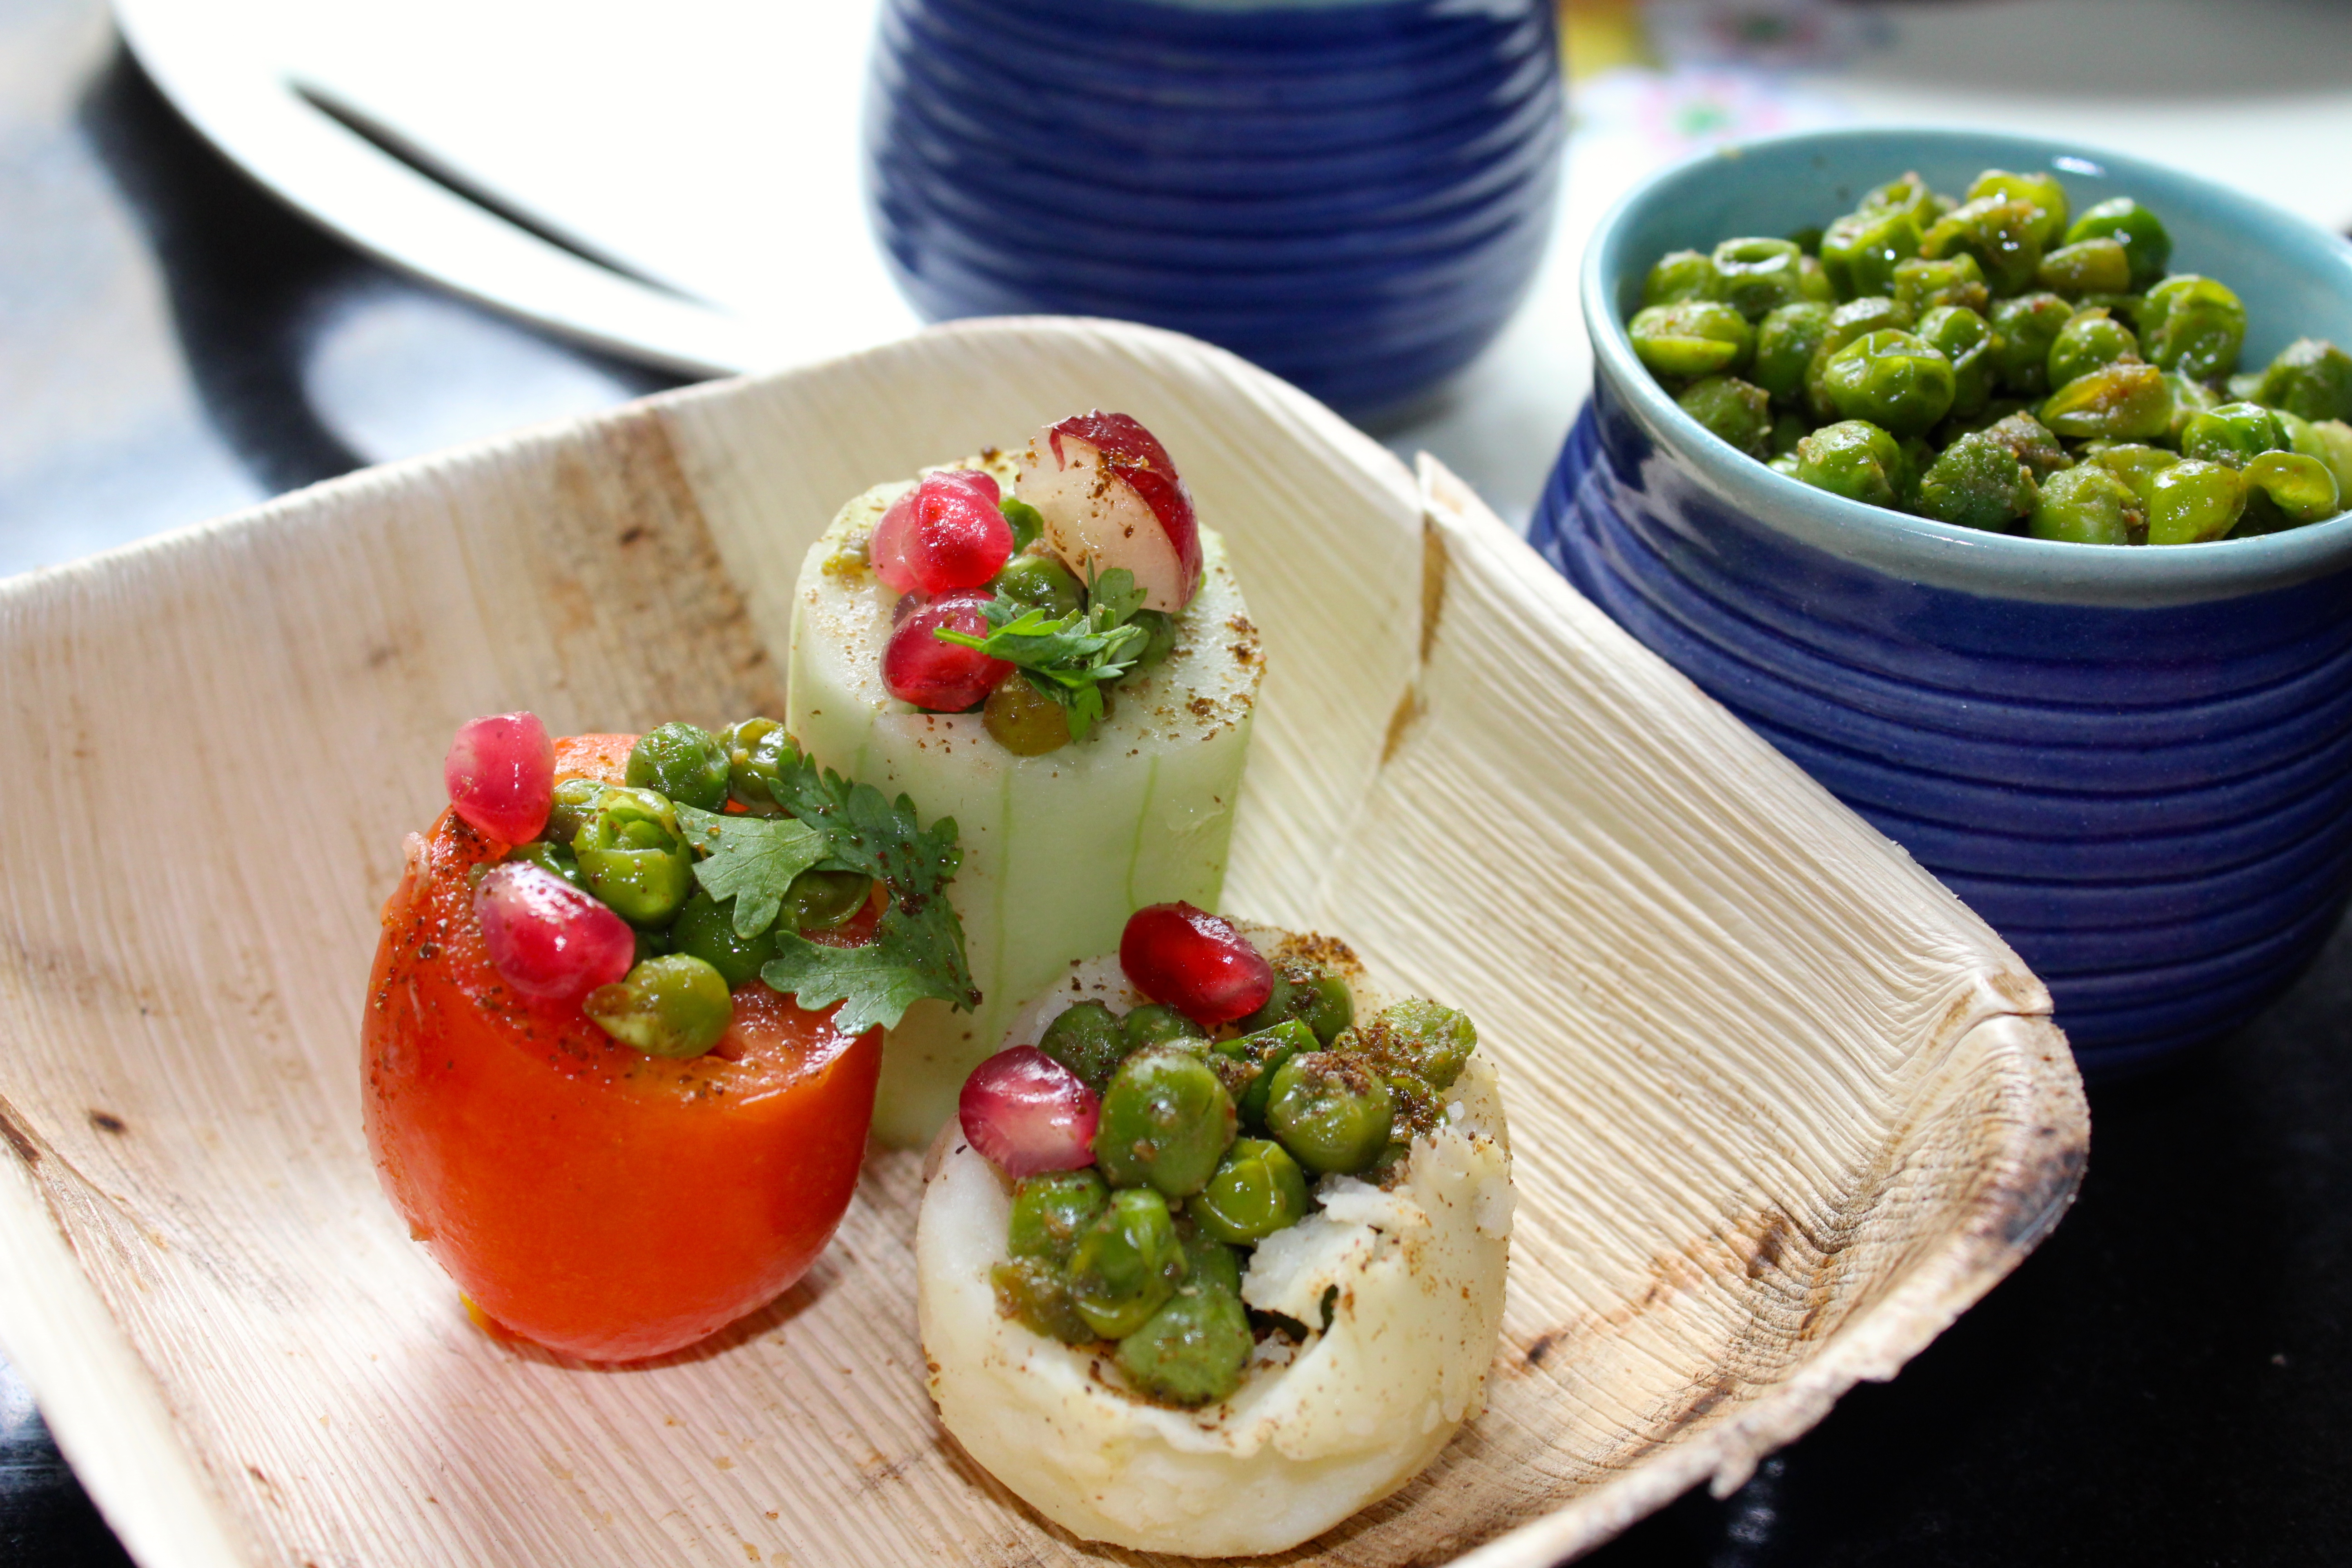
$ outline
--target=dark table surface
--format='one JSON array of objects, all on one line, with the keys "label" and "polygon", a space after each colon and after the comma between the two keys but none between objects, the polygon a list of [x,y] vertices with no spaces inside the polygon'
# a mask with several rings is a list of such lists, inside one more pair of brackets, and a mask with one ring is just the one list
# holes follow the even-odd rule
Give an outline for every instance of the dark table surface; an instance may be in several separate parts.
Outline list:
[{"label": "dark table surface", "polygon": [[[1864,1387],[1730,1499],[1687,1498],[1587,1561],[1611,1568],[2132,1563],[2137,1568],[2352,1562],[2352,935],[2340,931],[2310,977],[2236,1037],[2158,1078],[2095,1089],[2095,1152],[2079,1205],[2042,1249],[1890,1385]],[[121,48],[99,0],[0,0],[0,574],[64,561],[371,463],[618,401],[668,384],[665,377],[547,339],[392,273],[329,238],[245,183],[183,125]],[[25,1388],[0,1362],[0,1568],[95,1568],[126,1561],[51,1441]]]}]

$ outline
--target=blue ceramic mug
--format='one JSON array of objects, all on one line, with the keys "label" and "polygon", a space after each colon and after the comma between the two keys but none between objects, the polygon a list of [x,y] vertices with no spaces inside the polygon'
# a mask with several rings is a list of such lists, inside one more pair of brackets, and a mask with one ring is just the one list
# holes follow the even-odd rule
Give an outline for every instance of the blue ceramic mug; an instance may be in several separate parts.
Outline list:
[{"label": "blue ceramic mug", "polygon": [[1581,590],[1912,854],[1994,925],[2047,982],[2084,1068],[2126,1071],[2225,1032],[2294,981],[2338,921],[2352,886],[2352,515],[2265,537],[2185,546],[2104,548],[1980,532],[1853,502],[1775,473],[1703,430],[1643,368],[1625,334],[1647,268],[1662,254],[1744,234],[1779,235],[1849,212],[1865,190],[1910,170],[1955,193],[1985,168],[2057,171],[2076,210],[2126,194],[2156,211],[2175,238],[2172,269],[2216,276],[2241,294],[2252,321],[2242,364],[2256,368],[2298,335],[2352,344],[2352,247],[2284,213],[2180,172],[2064,142],[1972,132],[1882,130],[1810,133],[1749,144],[1671,169],[1628,197],[1604,223],[1586,255],[1580,286],[1595,357],[1595,392],[1568,439],[1530,530],[1533,542]]},{"label": "blue ceramic mug", "polygon": [[1360,418],[1408,407],[1463,366],[1502,329],[1531,282],[1555,214],[1563,126],[1557,28],[1552,0],[884,0],[866,134],[870,207],[887,259],[903,289],[928,320],[1014,312],[1109,315],[1172,328],[1229,347]]}]

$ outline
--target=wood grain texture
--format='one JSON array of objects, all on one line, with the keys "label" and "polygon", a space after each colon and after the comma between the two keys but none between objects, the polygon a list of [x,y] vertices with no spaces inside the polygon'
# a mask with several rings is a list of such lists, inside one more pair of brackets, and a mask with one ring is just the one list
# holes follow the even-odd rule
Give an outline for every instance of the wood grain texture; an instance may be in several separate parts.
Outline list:
[{"label": "wood grain texture", "polygon": [[1567,588],[1441,469],[1415,476],[1325,411],[1229,357],[1166,333],[1094,323],[1009,321],[944,330],[814,369],[706,389],[308,490],[242,517],[0,588],[0,669],[21,766],[0,839],[16,895],[0,912],[0,1331],[103,1510],[149,1568],[446,1563],[1061,1563],[1105,1557],[1041,1524],[944,1437],[925,1398],[909,1275],[918,1158],[876,1155],[835,1247],[793,1292],[711,1342],[655,1365],[594,1371],[481,1334],[380,1194],[359,1131],[357,1024],[378,905],[397,877],[401,835],[431,816],[448,733],[470,714],[529,705],[561,732],[780,710],[779,665],[798,554],[848,494],[1097,404],[1136,414],[1180,457],[1204,518],[1233,541],[1270,660],[1227,900],[1239,913],[1346,935],[1383,981],[1468,1005],[1507,1075],[1520,1201],[1508,1311],[1486,1411],[1413,1487],[1285,1559],[1302,1563],[1541,1564],[1585,1549],[1701,1479],[1731,1485],[1860,1377],[1887,1377],[2028,1250],[2072,1196],[2088,1135],[2080,1088],[2038,981],[1944,889]]}]

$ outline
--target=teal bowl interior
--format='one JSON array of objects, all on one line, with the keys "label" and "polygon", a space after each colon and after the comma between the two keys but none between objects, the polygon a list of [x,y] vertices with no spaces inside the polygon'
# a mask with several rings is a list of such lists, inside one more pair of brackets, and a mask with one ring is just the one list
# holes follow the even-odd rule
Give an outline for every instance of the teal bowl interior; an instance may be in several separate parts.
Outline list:
[{"label": "teal bowl interior", "polygon": [[2057,171],[2077,213],[2111,196],[2130,195],[2156,212],[2175,241],[2170,269],[2211,275],[2238,292],[2251,318],[2241,369],[2258,367],[2298,336],[2318,336],[2352,347],[2352,245],[2286,212],[2190,174],[2112,152],[2045,139],[1952,129],[1859,129],[1800,134],[1731,147],[1666,171],[1634,191],[1603,222],[1584,259],[1583,302],[1598,375],[1654,438],[1710,488],[1764,522],[1831,552],[1915,581],[2000,596],[2122,605],[2192,602],[2285,585],[2342,566],[2352,554],[2352,514],[2280,534],[2195,546],[2131,549],[2081,545],[1979,532],[1835,498],[1778,474],[1717,440],[1681,410],[1638,361],[1625,331],[1648,268],[1663,254],[1742,235],[1782,236],[1850,212],[1865,191],[1911,170],[1956,196],[1985,168]]}]

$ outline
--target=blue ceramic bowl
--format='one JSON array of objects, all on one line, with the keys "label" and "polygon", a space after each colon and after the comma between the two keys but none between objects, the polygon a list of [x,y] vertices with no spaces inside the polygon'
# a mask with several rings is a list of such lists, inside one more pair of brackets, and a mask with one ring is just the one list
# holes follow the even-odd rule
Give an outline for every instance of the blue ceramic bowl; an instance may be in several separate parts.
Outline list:
[{"label": "blue ceramic bowl", "polygon": [[1418,401],[1482,350],[1507,322],[1534,277],[1556,208],[1562,129],[1557,23],[1547,0],[886,0],[878,26],[866,136],[870,207],[888,261],[905,293],[929,320],[1016,312],[1109,315],[1170,327],[1229,347],[1360,418],[1376,418]]},{"label": "blue ceramic bowl", "polygon": [[2128,1070],[2225,1032],[2294,979],[2340,918],[2352,880],[2352,515],[2272,536],[2179,547],[2100,548],[1977,532],[1848,501],[1778,475],[1710,436],[1642,367],[1624,331],[1649,264],[1664,252],[1742,234],[1780,234],[1847,212],[1865,188],[1915,168],[1940,190],[1958,191],[1985,167],[2057,170],[2076,209],[2126,193],[2156,210],[2175,237],[2174,269],[2218,276],[2242,295],[2252,318],[2242,364],[2255,367],[2302,334],[2352,344],[2352,247],[2272,207],[2177,171],[2068,143],[1979,132],[1879,130],[1803,134],[1750,144],[1672,169],[1633,194],[1603,224],[1584,258],[1583,306],[1595,353],[1595,393],[1570,435],[1530,531],[1533,542],[1576,585],[1908,850],[1996,926],[2053,989],[2059,1016],[2087,1070]]}]

